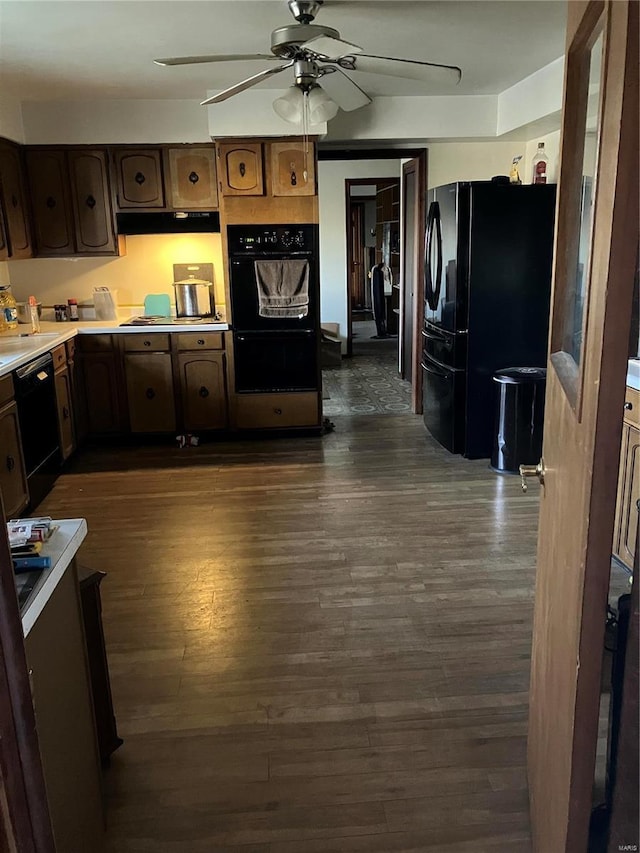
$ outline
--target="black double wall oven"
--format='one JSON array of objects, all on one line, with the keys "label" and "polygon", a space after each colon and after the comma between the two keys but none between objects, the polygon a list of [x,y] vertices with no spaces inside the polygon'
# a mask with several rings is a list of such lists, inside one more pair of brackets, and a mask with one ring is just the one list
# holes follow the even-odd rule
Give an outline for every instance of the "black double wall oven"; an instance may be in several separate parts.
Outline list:
[{"label": "black double wall oven", "polygon": [[300,225],[229,225],[227,231],[230,272],[230,289],[233,325],[235,376],[235,391],[239,394],[308,391],[317,391],[320,386],[319,359],[319,302],[318,225],[304,224]]}]

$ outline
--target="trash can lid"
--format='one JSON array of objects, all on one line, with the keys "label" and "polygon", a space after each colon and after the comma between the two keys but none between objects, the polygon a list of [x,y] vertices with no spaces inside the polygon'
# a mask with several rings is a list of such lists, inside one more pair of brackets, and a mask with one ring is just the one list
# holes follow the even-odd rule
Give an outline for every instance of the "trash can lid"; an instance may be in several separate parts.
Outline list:
[{"label": "trash can lid", "polygon": [[509,384],[534,383],[546,380],[546,368],[530,367],[512,367],[499,370],[493,375],[493,380],[500,383]]}]

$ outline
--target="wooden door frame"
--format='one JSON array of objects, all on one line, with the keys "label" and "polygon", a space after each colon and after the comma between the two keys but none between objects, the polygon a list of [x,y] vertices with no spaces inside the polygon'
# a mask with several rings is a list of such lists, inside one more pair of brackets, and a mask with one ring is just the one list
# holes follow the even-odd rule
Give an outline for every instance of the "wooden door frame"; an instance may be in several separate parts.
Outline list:
[{"label": "wooden door frame", "polygon": [[28,668],[25,654],[23,630],[17,598],[15,582],[4,521],[4,508],[0,494],[0,638],[0,779],[4,792],[0,821],[0,847],[6,840],[8,851],[14,839],[18,853],[55,853],[55,845],[52,831],[37,735]]},{"label": "wooden door frame", "polygon": [[[544,450],[547,469],[541,500],[531,674],[528,762],[532,836],[535,853],[584,853],[587,845],[599,717],[601,673],[614,521],[628,341],[638,238],[637,154],[638,146],[638,3],[619,0],[576,0],[568,4],[567,55],[554,276],[554,304],[547,379]],[[580,125],[573,100],[565,96],[584,75],[583,53],[602,17],[605,23],[600,152],[596,168],[591,273],[585,306],[587,334],[584,339],[581,373],[563,368],[562,347],[558,345],[558,315],[566,295],[567,256],[572,257],[571,242],[575,227],[575,187],[582,181],[582,159],[576,161],[575,127]]]},{"label": "wooden door frame", "polygon": [[[352,202],[351,189],[352,186],[377,186],[380,181],[390,179],[372,178],[346,178],[345,183],[345,218],[346,256],[346,277],[347,333],[347,357],[353,356],[353,337],[351,303],[351,291],[350,272],[353,261],[350,236],[351,232],[351,206]],[[355,201],[359,201],[364,197],[353,197]]]},{"label": "wooden door frame", "polygon": [[406,175],[416,174],[416,202],[414,214],[415,232],[414,246],[417,254],[415,266],[416,279],[414,288],[412,332],[412,413],[422,414],[422,395],[423,379],[421,366],[422,340],[421,336],[424,320],[424,253],[422,249],[425,226],[426,196],[428,155],[426,149],[422,149],[410,161],[402,164],[401,198],[402,268],[401,276],[402,282],[402,330],[404,331],[406,265],[407,261],[404,249],[405,241],[405,225]]}]

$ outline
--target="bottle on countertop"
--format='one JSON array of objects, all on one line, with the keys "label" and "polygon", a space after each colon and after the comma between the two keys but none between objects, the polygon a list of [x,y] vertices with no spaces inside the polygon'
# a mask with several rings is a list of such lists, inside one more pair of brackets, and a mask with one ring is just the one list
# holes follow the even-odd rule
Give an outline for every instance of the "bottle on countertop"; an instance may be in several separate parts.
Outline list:
[{"label": "bottle on countertop", "polygon": [[78,304],[77,299],[68,299],[68,319],[72,321],[78,321],[79,319]]},{"label": "bottle on countertop", "polygon": [[532,184],[546,184],[547,182],[549,163],[549,159],[544,150],[544,142],[539,142],[537,152],[533,159],[533,163]]},{"label": "bottle on countertop", "polygon": [[0,310],[3,322],[0,327],[2,331],[15,329],[18,327],[17,310],[17,303],[10,289],[10,285],[2,285],[0,288]]},{"label": "bottle on countertop", "polygon": [[40,332],[40,322],[38,312],[38,307],[36,298],[33,295],[28,298],[29,306],[31,326],[32,333],[36,334]]}]

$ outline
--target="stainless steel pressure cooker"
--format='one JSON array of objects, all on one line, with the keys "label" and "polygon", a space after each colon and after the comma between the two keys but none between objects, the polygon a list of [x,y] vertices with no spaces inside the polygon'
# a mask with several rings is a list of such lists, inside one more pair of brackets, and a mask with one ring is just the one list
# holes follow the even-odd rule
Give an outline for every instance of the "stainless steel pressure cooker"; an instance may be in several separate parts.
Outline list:
[{"label": "stainless steel pressure cooker", "polygon": [[176,308],[176,317],[207,317],[215,314],[215,306],[213,285],[211,281],[191,277],[174,283]]}]

